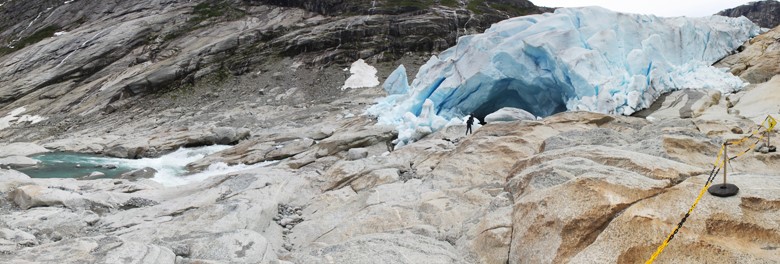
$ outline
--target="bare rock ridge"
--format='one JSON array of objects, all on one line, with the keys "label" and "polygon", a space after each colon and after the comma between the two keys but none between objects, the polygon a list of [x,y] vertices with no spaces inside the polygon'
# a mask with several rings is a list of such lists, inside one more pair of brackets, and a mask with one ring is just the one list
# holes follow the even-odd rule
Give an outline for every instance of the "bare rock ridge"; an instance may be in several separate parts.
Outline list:
[{"label": "bare rock ridge", "polygon": [[744,16],[760,26],[766,28],[773,28],[780,25],[780,3],[776,0],[760,0],[736,7],[718,12],[717,15],[736,17]]}]

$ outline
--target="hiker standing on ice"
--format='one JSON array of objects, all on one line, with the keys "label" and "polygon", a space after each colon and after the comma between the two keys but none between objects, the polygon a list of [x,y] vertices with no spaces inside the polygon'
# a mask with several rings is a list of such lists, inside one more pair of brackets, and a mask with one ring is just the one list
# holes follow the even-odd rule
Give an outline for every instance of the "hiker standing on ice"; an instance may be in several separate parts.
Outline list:
[{"label": "hiker standing on ice", "polygon": [[466,135],[472,133],[472,127],[474,120],[474,115],[473,113],[469,115],[469,117],[466,122],[466,127],[467,125],[466,131]]}]

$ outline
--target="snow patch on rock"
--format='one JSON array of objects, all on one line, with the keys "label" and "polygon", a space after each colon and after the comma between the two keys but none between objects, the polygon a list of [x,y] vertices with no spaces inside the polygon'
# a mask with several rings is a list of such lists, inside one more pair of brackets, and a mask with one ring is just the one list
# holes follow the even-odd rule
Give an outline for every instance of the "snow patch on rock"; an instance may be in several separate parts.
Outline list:
[{"label": "snow patch on rock", "polygon": [[352,75],[347,79],[342,87],[342,90],[349,88],[361,88],[374,87],[379,85],[380,83],[376,75],[377,71],[374,67],[368,64],[364,60],[360,59],[352,63],[350,70]]},{"label": "snow patch on rock", "polygon": [[28,123],[35,124],[42,121],[46,120],[46,118],[42,116],[34,115],[26,115],[18,116],[26,111],[26,107],[20,107],[13,110],[3,117],[0,117],[0,130],[10,127],[14,123],[18,124],[27,122]]}]

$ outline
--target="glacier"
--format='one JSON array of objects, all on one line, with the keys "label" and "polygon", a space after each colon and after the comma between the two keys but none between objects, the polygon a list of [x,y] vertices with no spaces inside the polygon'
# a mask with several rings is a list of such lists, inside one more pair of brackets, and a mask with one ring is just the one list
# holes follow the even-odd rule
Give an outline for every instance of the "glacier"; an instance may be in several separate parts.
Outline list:
[{"label": "glacier", "polygon": [[471,114],[481,118],[503,107],[519,108],[541,117],[569,110],[580,110],[627,115],[650,106],[662,93],[685,88],[716,89],[723,92],[731,92],[741,89],[745,83],[725,70],[712,67],[713,63],[734,51],[747,40],[761,32],[761,28],[744,17],[734,18],[715,16],[698,18],[674,17],[618,13],[599,7],[562,8],[550,13],[513,18],[494,24],[485,33],[460,37],[456,45],[429,59],[420,69],[410,85],[407,81],[407,74],[403,64],[387,78],[383,86],[389,94],[367,110],[367,114],[377,117],[378,123],[395,125],[400,130],[396,145],[401,146],[422,136],[450,124],[462,123],[462,117]]}]

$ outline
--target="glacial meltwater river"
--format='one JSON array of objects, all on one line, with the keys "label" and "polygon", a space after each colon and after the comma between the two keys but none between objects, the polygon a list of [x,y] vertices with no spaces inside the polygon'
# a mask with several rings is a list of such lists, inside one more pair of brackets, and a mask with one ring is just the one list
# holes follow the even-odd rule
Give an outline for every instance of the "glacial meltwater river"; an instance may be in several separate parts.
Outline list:
[{"label": "glacial meltwater river", "polygon": [[231,147],[223,145],[215,145],[195,148],[182,148],[157,158],[127,159],[105,157],[93,155],[62,152],[40,154],[30,157],[40,161],[38,166],[31,168],[20,169],[20,171],[34,178],[78,178],[89,175],[96,171],[106,174],[103,178],[114,178],[123,173],[149,167],[158,171],[152,179],[166,186],[174,186],[202,180],[211,176],[268,165],[268,163],[264,163],[252,165],[237,165],[229,166],[224,163],[216,163],[211,165],[204,171],[185,176],[186,172],[185,166],[206,156]]}]

